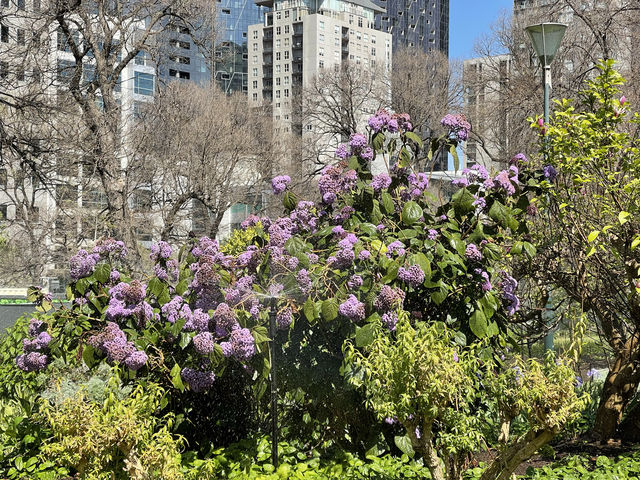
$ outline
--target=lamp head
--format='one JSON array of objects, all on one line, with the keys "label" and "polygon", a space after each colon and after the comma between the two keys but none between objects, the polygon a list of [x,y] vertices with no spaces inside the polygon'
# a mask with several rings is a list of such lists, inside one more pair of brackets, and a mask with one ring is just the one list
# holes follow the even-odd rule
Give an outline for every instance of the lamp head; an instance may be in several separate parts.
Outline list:
[{"label": "lamp head", "polygon": [[534,49],[543,66],[549,66],[552,62],[559,47],[568,25],[558,23],[541,23],[524,28],[531,41]]}]

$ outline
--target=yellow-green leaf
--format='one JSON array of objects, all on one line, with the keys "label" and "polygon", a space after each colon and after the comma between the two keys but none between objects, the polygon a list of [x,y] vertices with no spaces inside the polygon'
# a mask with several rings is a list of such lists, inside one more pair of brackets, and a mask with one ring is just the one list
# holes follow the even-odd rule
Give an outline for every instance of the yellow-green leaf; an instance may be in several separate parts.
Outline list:
[{"label": "yellow-green leaf", "polygon": [[628,221],[628,217],[630,216],[630,213],[625,211],[621,211],[618,216],[618,219],[621,225],[622,225]]},{"label": "yellow-green leaf", "polygon": [[592,243],[597,238],[601,231],[595,230],[589,234],[587,241],[588,239],[588,243]]}]

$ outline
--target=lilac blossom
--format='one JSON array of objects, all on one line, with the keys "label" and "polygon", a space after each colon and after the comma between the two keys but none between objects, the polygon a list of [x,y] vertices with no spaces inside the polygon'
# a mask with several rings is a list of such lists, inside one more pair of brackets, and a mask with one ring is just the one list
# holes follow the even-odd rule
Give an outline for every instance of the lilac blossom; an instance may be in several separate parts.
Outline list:
[{"label": "lilac blossom", "polygon": [[396,240],[388,245],[387,247],[387,251],[386,256],[390,257],[394,254],[398,255],[399,256],[403,256],[406,252],[404,243],[398,240]]},{"label": "lilac blossom", "polygon": [[384,326],[390,331],[395,331],[398,320],[398,314],[394,311],[389,311],[384,313],[381,317],[381,321]]},{"label": "lilac blossom", "polygon": [[470,123],[468,122],[463,114],[446,114],[441,121],[441,125],[447,129],[449,138],[461,141],[467,140],[471,127]]},{"label": "lilac blossom", "polygon": [[337,149],[335,153],[336,157],[342,160],[344,160],[349,157],[350,154],[348,146],[345,144],[340,144]]},{"label": "lilac blossom", "polygon": [[499,172],[493,180],[493,187],[497,189],[501,189],[505,191],[507,195],[511,196],[515,194],[515,188],[509,175],[509,171],[505,170]]},{"label": "lilac blossom", "polygon": [[359,133],[355,133],[350,136],[349,146],[353,149],[361,149],[367,146],[367,138],[365,135]]},{"label": "lilac blossom", "polygon": [[296,279],[300,290],[303,294],[308,294],[311,290],[312,286],[312,282],[306,269],[300,269],[296,275]]},{"label": "lilac blossom", "polygon": [[160,241],[152,244],[151,249],[150,257],[153,261],[157,261],[160,259],[167,259],[171,256],[172,252],[172,248],[166,241]]},{"label": "lilac blossom", "polygon": [[382,174],[375,175],[372,180],[370,184],[374,191],[379,191],[387,188],[391,185],[392,181],[391,177],[385,173],[380,173]]},{"label": "lilac blossom", "polygon": [[89,254],[85,249],[80,249],[75,256],[70,257],[70,273],[71,279],[75,281],[88,276],[92,274],[98,261],[100,260],[100,255],[95,253]]},{"label": "lilac blossom", "polygon": [[470,181],[466,178],[462,177],[452,180],[451,184],[459,188],[464,188],[468,186]]},{"label": "lilac blossom", "polygon": [[363,282],[363,278],[359,275],[355,275],[355,274],[348,279],[347,284],[348,288],[352,290],[362,286]]},{"label": "lilac blossom", "polygon": [[124,242],[110,238],[100,239],[96,244],[92,250],[92,253],[97,254],[104,256],[112,255],[117,258],[124,258],[128,253],[128,251],[124,243]]},{"label": "lilac blossom", "polygon": [[215,376],[214,372],[197,370],[186,367],[181,372],[181,376],[193,392],[201,392],[210,388],[213,384],[215,380]]},{"label": "lilac blossom", "polygon": [[543,173],[545,178],[551,182],[555,180],[557,176],[557,172],[555,168],[551,165],[546,165],[543,169]]},{"label": "lilac blossom", "polygon": [[482,291],[484,292],[492,290],[492,285],[490,281],[489,274],[485,271],[479,268],[475,268],[477,269],[474,269],[474,273],[482,278]]},{"label": "lilac blossom", "polygon": [[282,176],[277,176],[272,179],[272,188],[274,194],[279,194],[285,191],[287,187],[291,182],[291,178],[287,175],[280,175]]},{"label": "lilac blossom", "polygon": [[368,260],[371,256],[371,252],[365,248],[358,253],[358,259],[363,261]]},{"label": "lilac blossom", "polygon": [[397,287],[392,287],[388,285],[384,285],[374,302],[374,306],[378,311],[383,312],[391,310],[395,310],[402,307],[405,297],[405,292],[401,289]]},{"label": "lilac blossom", "polygon": [[147,354],[143,351],[137,350],[129,355],[124,361],[125,366],[130,369],[134,371],[138,370],[144,366],[148,360]]},{"label": "lilac blossom", "polygon": [[213,319],[215,323],[215,331],[217,336],[222,337],[229,335],[233,331],[239,328],[239,326],[235,314],[228,304],[224,303],[220,303],[217,307],[213,314]]},{"label": "lilac blossom", "polygon": [[417,287],[423,283],[425,279],[425,273],[420,266],[416,265],[412,265],[407,269],[400,267],[397,275],[399,280],[405,283],[411,287]]},{"label": "lilac blossom", "polygon": [[356,322],[364,320],[365,316],[365,304],[361,302],[352,294],[340,305],[338,310],[341,315],[351,320]]},{"label": "lilac blossom", "polygon": [[433,229],[429,229],[428,231],[427,238],[430,240],[435,240],[438,236],[439,234],[437,230]]},{"label": "lilac blossom", "polygon": [[43,369],[47,366],[48,361],[48,357],[44,354],[39,352],[30,352],[30,353],[18,355],[15,360],[15,362],[18,368],[26,372],[30,372],[39,371]]},{"label": "lilac blossom", "polygon": [[215,344],[212,336],[210,332],[201,332],[194,336],[192,341],[196,352],[202,355],[208,355],[214,351]]},{"label": "lilac blossom", "polygon": [[292,311],[290,307],[286,307],[279,311],[276,316],[276,323],[278,328],[282,330],[289,328],[293,319],[293,315]]},{"label": "lilac blossom", "polygon": [[516,280],[506,272],[502,270],[501,274],[503,279],[500,283],[500,287],[502,291],[502,296],[504,300],[509,303],[506,306],[507,314],[510,316],[514,315],[516,311],[518,311],[520,306],[520,302],[519,298],[515,294],[518,284]]},{"label": "lilac blossom", "polygon": [[482,260],[482,253],[474,243],[471,243],[467,245],[465,252],[465,256],[469,259],[473,261],[478,261]]},{"label": "lilac blossom", "polygon": [[233,355],[238,361],[248,361],[256,352],[255,341],[250,331],[246,328],[238,328],[231,333],[230,338],[230,342],[232,347]]}]

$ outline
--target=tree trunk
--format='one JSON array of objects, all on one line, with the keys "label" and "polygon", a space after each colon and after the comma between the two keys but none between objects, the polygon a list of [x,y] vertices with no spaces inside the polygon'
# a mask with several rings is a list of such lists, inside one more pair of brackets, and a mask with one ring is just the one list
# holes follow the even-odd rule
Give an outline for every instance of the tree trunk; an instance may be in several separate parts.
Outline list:
[{"label": "tree trunk", "polygon": [[513,473],[520,464],[527,460],[538,450],[549,442],[554,437],[555,433],[549,430],[544,430],[540,432],[530,432],[515,444],[502,451],[497,456],[483,473],[480,480],[507,480]]},{"label": "tree trunk", "polygon": [[618,351],[614,363],[605,380],[592,434],[598,441],[605,442],[615,437],[622,418],[623,414],[636,392],[640,381],[640,366],[638,360],[638,339],[634,337],[625,343],[625,348]]},{"label": "tree trunk", "polygon": [[433,437],[431,429],[433,422],[424,422],[423,428],[423,432],[420,438],[415,432],[417,424],[412,422],[408,422],[404,425],[415,451],[422,455],[424,463],[431,474],[432,480],[459,480],[455,478],[450,479],[445,476],[445,472],[443,468],[443,464],[436,451],[433,445]]},{"label": "tree trunk", "polygon": [[621,439],[626,442],[635,443],[640,442],[640,403],[635,405],[631,411],[626,416],[626,417],[619,426],[618,433]]}]

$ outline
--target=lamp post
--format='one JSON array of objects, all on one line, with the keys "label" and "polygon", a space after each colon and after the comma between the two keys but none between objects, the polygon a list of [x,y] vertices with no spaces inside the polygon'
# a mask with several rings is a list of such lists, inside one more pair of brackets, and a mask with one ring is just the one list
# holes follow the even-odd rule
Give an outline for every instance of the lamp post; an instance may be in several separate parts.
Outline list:
[{"label": "lamp post", "polygon": [[[549,111],[551,84],[551,64],[559,47],[565,33],[567,25],[559,23],[540,23],[542,24],[531,25],[525,28],[525,31],[528,35],[535,51],[543,68],[544,104],[544,120],[546,126],[549,122]],[[545,309],[545,313],[544,318],[549,324],[553,316],[551,312],[553,305],[551,294],[550,292]],[[554,341],[553,332],[550,331],[545,337],[544,346],[546,350],[553,350],[553,343]],[[545,129],[545,158],[547,155],[547,138]]]}]

